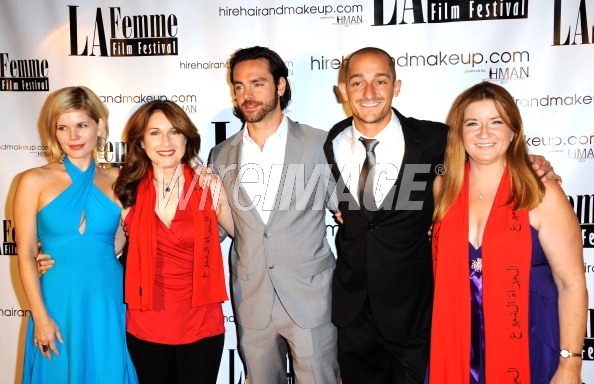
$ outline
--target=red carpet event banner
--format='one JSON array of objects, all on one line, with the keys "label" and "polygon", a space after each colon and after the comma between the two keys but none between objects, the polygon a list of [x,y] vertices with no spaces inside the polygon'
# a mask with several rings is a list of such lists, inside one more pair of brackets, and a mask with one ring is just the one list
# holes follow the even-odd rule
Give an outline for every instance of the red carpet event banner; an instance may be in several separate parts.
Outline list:
[{"label": "red carpet event banner", "polygon": [[[235,50],[256,45],[266,46],[279,53],[288,66],[293,98],[285,113],[293,120],[325,130],[351,114],[337,92],[341,64],[350,53],[367,45],[382,48],[393,56],[402,88],[393,105],[406,116],[443,122],[455,97],[468,87],[484,80],[504,86],[513,96],[522,114],[530,153],[544,155],[563,179],[563,188],[578,217],[582,230],[585,269],[590,291],[594,292],[594,87],[592,72],[594,60],[594,0],[373,0],[299,0],[141,1],[103,0],[1,0],[0,7],[0,131],[0,200],[4,201],[0,269],[0,383],[20,383],[24,350],[24,335],[30,311],[18,274],[12,202],[19,175],[27,169],[48,163],[48,142],[42,131],[40,111],[49,93],[65,86],[84,85],[93,90],[110,109],[108,150],[98,162],[120,165],[126,161],[126,143],[120,138],[126,120],[143,103],[154,99],[173,100],[186,111],[202,135],[201,159],[205,161],[211,148],[239,130],[242,124],[233,114],[233,92],[228,79],[228,59]],[[246,378],[237,350],[234,315],[229,301],[224,304],[226,339],[218,383],[242,383]],[[590,298],[588,325],[583,348],[583,382],[594,384],[594,303]],[[328,213],[326,234],[332,240],[337,227]],[[231,241],[225,240],[222,245],[225,258]]]}]

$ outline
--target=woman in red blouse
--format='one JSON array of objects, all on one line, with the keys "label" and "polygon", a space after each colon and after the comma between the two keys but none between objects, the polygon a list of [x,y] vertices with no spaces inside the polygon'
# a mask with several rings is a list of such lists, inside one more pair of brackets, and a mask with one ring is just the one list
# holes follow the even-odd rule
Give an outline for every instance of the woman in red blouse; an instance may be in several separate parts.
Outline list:
[{"label": "woman in red blouse", "polygon": [[200,137],[195,126],[183,110],[174,102],[156,100],[142,105],[130,118],[124,130],[124,139],[129,147],[126,161],[115,184],[114,189],[124,208],[122,215],[129,239],[126,261],[125,286],[125,300],[128,305],[127,316],[127,343],[141,383],[216,383],[224,342],[224,320],[221,304],[227,297],[219,238],[218,222],[232,235],[232,221],[225,193],[219,183],[217,196],[211,195],[208,187],[203,188],[198,176],[190,166],[190,161],[197,156],[200,146]]}]

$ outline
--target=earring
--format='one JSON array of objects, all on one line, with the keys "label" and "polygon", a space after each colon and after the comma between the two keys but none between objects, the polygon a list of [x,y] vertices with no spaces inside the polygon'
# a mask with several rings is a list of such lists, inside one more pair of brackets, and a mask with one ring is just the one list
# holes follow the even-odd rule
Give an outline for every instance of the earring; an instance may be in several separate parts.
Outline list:
[{"label": "earring", "polygon": [[96,147],[97,151],[97,160],[104,159],[106,159],[107,151],[107,142],[105,138],[101,136],[98,136],[97,141]]}]

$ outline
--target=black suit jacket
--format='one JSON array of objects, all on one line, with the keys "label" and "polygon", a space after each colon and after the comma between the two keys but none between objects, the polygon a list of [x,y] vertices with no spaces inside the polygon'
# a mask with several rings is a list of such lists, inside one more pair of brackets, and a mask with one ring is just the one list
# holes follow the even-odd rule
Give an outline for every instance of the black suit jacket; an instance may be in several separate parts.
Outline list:
[{"label": "black suit jacket", "polygon": [[405,150],[397,181],[377,212],[370,218],[362,212],[341,177],[333,151],[332,142],[338,134],[352,125],[352,117],[341,121],[332,128],[324,145],[325,154],[332,167],[337,186],[339,205],[344,221],[336,236],[337,262],[333,278],[332,321],[339,327],[348,326],[355,320],[367,299],[374,319],[378,329],[385,338],[394,341],[403,340],[424,331],[428,335],[431,319],[433,288],[433,277],[430,241],[427,232],[431,225],[434,205],[432,189],[434,179],[442,164],[448,129],[444,124],[405,117],[394,109],[401,124],[405,142]]}]

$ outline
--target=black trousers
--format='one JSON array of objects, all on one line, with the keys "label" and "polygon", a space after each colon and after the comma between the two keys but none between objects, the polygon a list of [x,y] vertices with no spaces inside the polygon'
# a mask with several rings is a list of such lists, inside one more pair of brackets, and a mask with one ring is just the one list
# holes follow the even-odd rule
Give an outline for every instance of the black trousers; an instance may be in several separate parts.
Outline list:
[{"label": "black trousers", "polygon": [[127,345],[139,379],[139,384],[216,384],[220,364],[224,345],[224,334],[202,339],[194,343],[179,345],[170,345],[154,343],[139,339],[127,332]]},{"label": "black trousers", "polygon": [[406,340],[392,341],[383,337],[377,328],[367,302],[358,317],[352,324],[346,327],[338,328],[338,358],[343,384],[423,384],[427,369],[429,354],[429,330]]}]

